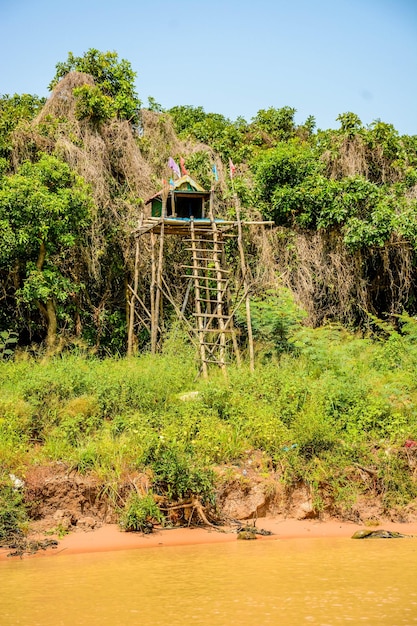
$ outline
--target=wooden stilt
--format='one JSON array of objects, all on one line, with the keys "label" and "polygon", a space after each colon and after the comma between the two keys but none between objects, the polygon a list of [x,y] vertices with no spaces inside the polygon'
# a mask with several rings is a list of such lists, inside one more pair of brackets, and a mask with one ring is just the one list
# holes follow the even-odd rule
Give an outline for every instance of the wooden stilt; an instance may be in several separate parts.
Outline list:
[{"label": "wooden stilt", "polygon": [[214,217],[214,209],[213,205],[214,197],[214,193],[212,189],[210,196],[209,214],[212,228],[213,248],[213,259],[216,272],[217,290],[217,304],[216,309],[218,321],[218,325],[220,330],[219,365],[225,375],[226,373],[225,356],[226,340],[226,336],[224,332],[224,317],[223,308],[224,304],[223,291],[223,281],[225,280],[223,275],[220,261],[222,248],[218,245],[219,235],[216,223]]},{"label": "wooden stilt", "polygon": [[[135,257],[134,272],[133,295],[130,296],[129,313],[128,341],[127,352],[127,356],[132,356],[133,354],[134,331],[135,311],[135,297],[137,297],[138,290],[139,274],[139,254],[140,250],[139,245],[139,237],[137,234],[135,237]],[[142,227],[143,219],[143,213],[139,219],[138,228]]]},{"label": "wooden stilt", "polygon": [[128,341],[127,352],[127,356],[129,357],[133,355],[133,341],[134,329],[135,307],[135,296],[138,290],[139,270],[139,239],[140,238],[136,237],[135,242],[135,257],[134,276],[133,295],[130,296],[129,315]]},{"label": "wooden stilt", "polygon": [[151,231],[151,282],[150,289],[151,311],[151,350],[152,354],[156,353],[158,325],[158,320],[156,319],[155,312],[156,286],[156,270],[155,247],[155,235],[153,231]]},{"label": "wooden stilt", "polygon": [[239,200],[237,194],[235,194],[235,203],[238,234],[238,246],[240,257],[242,276],[244,287],[246,294],[245,302],[246,316],[250,365],[250,369],[253,373],[255,364],[253,336],[251,316],[250,306],[249,283],[248,269],[246,263],[243,242],[241,217]]},{"label": "wooden stilt", "polygon": [[156,272],[156,282],[155,305],[154,309],[155,321],[155,328],[154,347],[156,353],[157,341],[157,330],[160,325],[160,314],[162,307],[162,279],[163,263],[164,241],[164,223],[162,223],[161,228],[159,239],[159,247],[158,262]]}]

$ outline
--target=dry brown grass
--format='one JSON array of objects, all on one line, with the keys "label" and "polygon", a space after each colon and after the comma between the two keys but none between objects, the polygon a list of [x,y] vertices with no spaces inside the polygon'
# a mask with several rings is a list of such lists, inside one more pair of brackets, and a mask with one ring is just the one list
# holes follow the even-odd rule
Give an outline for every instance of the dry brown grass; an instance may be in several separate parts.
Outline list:
[{"label": "dry brown grass", "polygon": [[340,233],[289,233],[278,228],[273,235],[275,239],[275,267],[281,283],[292,290],[296,300],[306,311],[308,315],[306,323],[315,326],[331,321],[337,321],[347,324],[355,324],[366,318],[366,312],[376,315],[384,314],[395,315],[403,312],[403,308],[414,286],[412,250],[407,243],[394,238],[383,248],[368,249],[365,254],[360,251],[350,252],[344,244]]},{"label": "dry brown grass", "polygon": [[322,159],[325,163],[327,168],[328,174],[331,178],[338,179],[348,176],[361,175],[366,177],[368,173],[368,169],[367,150],[362,138],[357,135],[350,137],[345,137],[341,140],[340,145],[333,150],[328,150],[322,155]]}]

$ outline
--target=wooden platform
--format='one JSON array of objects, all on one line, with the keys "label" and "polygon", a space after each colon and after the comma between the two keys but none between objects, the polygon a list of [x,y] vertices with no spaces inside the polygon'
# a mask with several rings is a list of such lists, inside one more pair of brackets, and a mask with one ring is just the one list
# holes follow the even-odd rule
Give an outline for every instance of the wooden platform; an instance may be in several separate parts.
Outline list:
[{"label": "wooden platform", "polygon": [[[165,235],[176,235],[185,236],[190,233],[191,226],[191,222],[194,221],[194,229],[195,233],[206,233],[212,231],[212,220],[205,218],[198,219],[169,217],[148,217],[143,219],[142,223],[138,228],[133,231],[133,235],[140,236],[149,232],[153,232],[160,235],[162,224]],[[215,219],[214,221],[218,229],[223,232],[232,231],[236,229],[238,225],[238,220],[231,220]],[[242,225],[273,225],[272,221],[250,221],[248,222],[242,222]]]}]

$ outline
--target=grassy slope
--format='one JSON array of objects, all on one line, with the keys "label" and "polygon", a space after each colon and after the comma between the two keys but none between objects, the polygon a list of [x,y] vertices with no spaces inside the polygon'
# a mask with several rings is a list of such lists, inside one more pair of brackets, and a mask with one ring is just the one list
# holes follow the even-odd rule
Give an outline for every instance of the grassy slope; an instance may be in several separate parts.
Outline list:
[{"label": "grassy slope", "polygon": [[[417,453],[404,447],[407,438],[417,439],[416,399],[417,395],[417,351],[414,341],[414,322],[409,321],[408,333],[402,336],[393,331],[386,340],[376,342],[358,337],[338,328],[300,329],[293,337],[294,352],[259,363],[255,373],[230,367],[228,382],[216,371],[208,382],[198,379],[193,357],[183,345],[172,346],[167,354],[156,356],[145,355],[129,360],[100,360],[70,355],[43,362],[19,359],[14,362],[0,362],[0,485],[7,500],[11,493],[4,491],[9,472],[23,477],[29,465],[61,460],[82,472],[92,470],[105,479],[115,481],[128,471],[150,470],[154,483],[154,490],[174,500],[194,493],[204,499],[210,497],[214,466],[239,460],[251,450],[263,450],[270,471],[276,471],[289,486],[303,480],[311,486],[318,509],[330,501],[340,514],[347,514],[360,493],[379,495],[386,510],[405,506],[417,497],[416,465]],[[198,400],[182,401],[179,396],[191,390],[199,391]],[[361,468],[368,468],[370,480],[365,482]]]}]

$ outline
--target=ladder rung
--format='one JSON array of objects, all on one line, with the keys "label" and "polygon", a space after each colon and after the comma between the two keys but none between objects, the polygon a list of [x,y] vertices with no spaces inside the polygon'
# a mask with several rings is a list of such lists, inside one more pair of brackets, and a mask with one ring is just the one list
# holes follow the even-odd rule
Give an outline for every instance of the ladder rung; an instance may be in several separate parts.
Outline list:
[{"label": "ladder rung", "polygon": [[[201,275],[195,276],[188,274],[184,275],[180,275],[180,277],[188,278],[188,279],[192,278],[196,279],[208,279],[213,282],[229,282],[230,278],[220,278],[204,276]],[[201,289],[206,289],[207,287],[202,285]]]},{"label": "ladder rung", "polygon": [[219,315],[216,313],[193,313],[194,317],[211,317],[216,319],[223,320],[227,321],[227,320],[229,316],[225,314],[226,315]]},{"label": "ladder rung", "polygon": [[200,228],[198,229],[194,229],[193,233],[208,233],[212,234],[212,233],[211,229]]},{"label": "ladder rung", "polygon": [[201,359],[203,362],[208,363],[219,364],[217,365],[226,367],[226,363],[227,362],[218,360],[212,359]]},{"label": "ladder rung", "polygon": [[[204,285],[205,286],[200,286],[201,291],[212,291],[220,293],[224,295],[226,295],[226,286],[222,286],[221,290],[220,290],[216,287],[212,287]],[[230,280],[228,279],[227,279],[228,281]]]},{"label": "ladder rung", "polygon": [[[194,257],[196,261],[203,261],[216,262],[212,256],[202,257],[201,257],[195,256],[197,257]],[[215,253],[216,254],[219,254],[220,251],[213,251],[213,257]]]},{"label": "ladder rung", "polygon": [[[213,304],[218,304],[218,301],[216,300],[206,298],[196,297],[193,299],[197,301],[212,303]],[[201,288],[204,290],[205,287]]]},{"label": "ladder rung", "polygon": [[[214,250],[213,249],[201,248],[195,248],[195,251],[198,252],[214,252]],[[193,248],[183,248],[188,251],[193,251]],[[213,243],[211,241],[207,243]],[[217,243],[219,243],[218,241]]]},{"label": "ladder rung", "polygon": [[[221,287],[221,290],[216,287],[212,287],[205,285],[200,285],[200,289],[202,292],[207,291],[213,291],[219,293],[220,293],[224,296],[226,296],[227,284]],[[186,275],[187,278],[193,278],[192,276]]]},{"label": "ladder rung", "polygon": [[195,269],[203,271],[209,271],[214,272],[219,271],[225,273],[231,273],[231,271],[229,270],[224,269],[220,268],[217,269],[213,267],[202,267],[198,266],[196,267],[192,265],[181,265],[180,267],[184,268],[185,269]]},{"label": "ladder rung", "polygon": [[228,329],[208,328],[204,328],[198,329],[200,328],[196,328],[192,329],[194,333],[199,333],[203,332],[204,334],[219,333],[223,333],[225,334],[232,333],[236,332],[236,334],[240,334],[235,330],[237,329],[231,329],[233,330]]},{"label": "ladder rung", "polygon": [[[211,239],[202,239],[198,238],[196,239],[192,239],[184,238],[184,241],[188,241],[192,243],[196,243],[200,242],[205,243],[209,243],[214,245],[215,243],[219,245],[224,245],[224,242],[221,240],[217,240],[219,241],[215,242]],[[187,250],[192,250],[192,248],[184,248]]]}]

